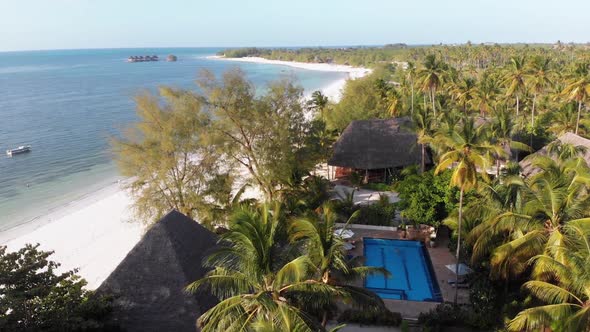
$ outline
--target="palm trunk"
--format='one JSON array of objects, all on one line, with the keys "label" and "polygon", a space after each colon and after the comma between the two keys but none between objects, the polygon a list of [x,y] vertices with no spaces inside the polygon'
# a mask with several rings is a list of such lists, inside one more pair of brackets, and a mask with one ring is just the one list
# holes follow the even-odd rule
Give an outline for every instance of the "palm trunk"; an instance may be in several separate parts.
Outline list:
[{"label": "palm trunk", "polygon": [[411,114],[413,117],[414,109],[414,93],[413,80],[411,80],[411,110]]},{"label": "palm trunk", "polygon": [[532,132],[534,125],[535,127],[535,105],[537,102],[537,95],[536,92],[533,96],[533,110],[531,112],[531,130]]},{"label": "palm trunk", "polygon": [[435,92],[434,88],[431,88],[431,97],[433,110],[433,114],[436,119],[436,115],[435,100]]},{"label": "palm trunk", "polygon": [[578,132],[580,120],[581,114],[582,102],[581,99],[578,103],[578,109],[576,125],[575,132],[576,136],[578,133]]},{"label": "palm trunk", "polygon": [[518,118],[519,114],[519,98],[517,94],[516,99],[516,115]]},{"label": "palm trunk", "polygon": [[463,203],[464,189],[465,188],[461,187],[460,194],[459,206],[458,217],[458,231],[457,244],[456,255],[455,278],[455,286],[454,305],[456,306],[458,302],[458,288],[459,268],[460,256],[461,242],[462,220],[462,211]]},{"label": "palm trunk", "polygon": [[425,169],[425,144],[421,144],[421,173],[424,173]]}]

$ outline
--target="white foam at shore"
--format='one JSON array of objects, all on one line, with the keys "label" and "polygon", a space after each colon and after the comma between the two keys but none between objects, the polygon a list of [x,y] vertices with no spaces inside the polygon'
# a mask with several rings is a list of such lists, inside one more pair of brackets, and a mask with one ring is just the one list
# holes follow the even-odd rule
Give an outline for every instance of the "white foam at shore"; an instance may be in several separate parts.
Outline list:
[{"label": "white foam at shore", "polygon": [[[0,245],[6,245],[11,250],[17,250],[28,243],[39,243],[42,250],[51,250],[55,252],[51,259],[61,263],[60,271],[64,271],[79,268],[79,274],[88,281],[88,288],[95,289],[102,283],[140,239],[144,231],[144,225],[139,222],[130,222],[133,216],[130,207],[133,201],[131,195],[122,189],[120,183],[115,183],[98,191],[94,192],[40,217],[33,222],[0,233]],[[317,64],[279,61],[256,58],[226,59],[222,60],[264,63],[288,66],[310,70],[344,72],[348,74],[348,78],[336,81],[322,89],[323,93],[333,101],[338,101],[347,79],[362,77],[370,72],[370,69],[331,64]],[[259,197],[260,193],[252,188],[246,197]]]},{"label": "white foam at shore", "polygon": [[342,95],[342,91],[348,79],[354,79],[362,77],[371,73],[371,69],[334,64],[324,63],[310,63],[274,60],[257,57],[229,58],[221,56],[207,56],[208,59],[242,62],[258,63],[265,64],[280,65],[297,68],[308,70],[334,72],[339,72],[348,73],[348,77],[343,79],[338,80],[321,89],[323,94],[327,96],[331,101],[335,102],[339,101]]}]

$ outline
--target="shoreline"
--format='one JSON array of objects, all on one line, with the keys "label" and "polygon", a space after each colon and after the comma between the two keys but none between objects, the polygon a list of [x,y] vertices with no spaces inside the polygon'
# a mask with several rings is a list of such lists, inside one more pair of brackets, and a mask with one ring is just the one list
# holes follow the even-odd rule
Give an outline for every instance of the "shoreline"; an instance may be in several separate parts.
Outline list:
[{"label": "shoreline", "polygon": [[141,223],[134,221],[130,207],[133,201],[131,195],[121,187],[128,181],[115,182],[85,194],[74,200],[57,207],[47,214],[35,218],[24,224],[19,225],[0,233],[0,245],[5,245],[11,251],[18,250],[26,244],[40,244],[39,249],[55,252],[49,258],[61,264],[57,271],[62,272],[74,269],[79,269],[78,274],[88,282],[87,289],[95,289],[104,281],[139,240],[143,234],[145,226]]},{"label": "shoreline", "polygon": [[[79,268],[78,274],[88,282],[87,289],[95,289],[104,281],[142,237],[146,227],[143,223],[133,220],[131,205],[134,201],[130,193],[122,187],[131,180],[118,177],[105,180],[102,186],[98,181],[95,186],[86,186],[77,196],[38,215],[10,228],[0,231],[0,246],[7,246],[9,251],[18,250],[26,244],[40,243],[40,249],[54,252],[50,259],[61,264],[57,271],[62,272]],[[333,101],[339,100],[341,91],[347,80],[362,77],[372,71],[369,69],[329,64],[313,64],[268,60],[260,58],[236,59],[215,58],[220,60],[252,62],[293,67],[310,70],[343,72],[348,73],[347,77],[333,82],[320,90]],[[253,191],[250,195],[257,195]],[[305,96],[310,97],[311,92]]]},{"label": "shoreline", "polygon": [[[224,56],[212,55],[205,58],[212,60],[242,62],[264,64],[285,66],[295,68],[307,70],[330,72],[336,72],[347,73],[348,77],[336,81],[326,86],[321,89],[322,93],[334,102],[338,102],[341,98],[342,94],[342,90],[348,80],[360,78],[372,73],[372,69],[337,64],[325,63],[310,63],[290,61],[275,60],[271,60],[259,57],[228,58]],[[307,98],[311,97],[311,92],[307,92],[305,96]]]}]

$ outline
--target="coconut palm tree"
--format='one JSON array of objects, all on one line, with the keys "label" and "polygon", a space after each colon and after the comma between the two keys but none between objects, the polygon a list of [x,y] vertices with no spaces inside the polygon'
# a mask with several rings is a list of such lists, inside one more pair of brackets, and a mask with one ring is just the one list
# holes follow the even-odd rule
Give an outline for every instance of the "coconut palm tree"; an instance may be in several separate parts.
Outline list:
[{"label": "coconut palm tree", "polygon": [[[329,205],[324,205],[318,214],[293,220],[289,229],[290,238],[292,243],[303,243],[313,265],[315,278],[321,282],[332,286],[342,293],[355,304],[367,308],[383,308],[383,301],[375,294],[362,287],[352,286],[349,282],[367,275],[377,273],[388,274],[386,270],[381,268],[362,266],[353,266],[350,261],[345,258],[344,241],[335,234],[338,215],[333,212]],[[327,298],[328,302],[322,302],[320,298],[315,298],[310,304],[313,309],[323,311],[322,318],[322,326],[326,326],[329,308],[334,306],[334,302],[339,298]],[[358,216],[359,210],[348,219],[345,225],[347,225]]]},{"label": "coconut palm tree", "polygon": [[311,98],[307,103],[308,108],[319,113],[324,119],[324,111],[328,105],[329,101],[328,97],[324,95],[321,91],[317,90],[312,93]]},{"label": "coconut palm tree", "polygon": [[551,59],[547,57],[543,57],[537,56],[530,62],[529,69],[530,74],[528,77],[528,83],[530,87],[531,92],[533,93],[533,97],[531,113],[531,130],[534,126],[534,122],[535,112],[537,102],[537,98],[540,94],[544,93],[547,88],[552,85],[553,73],[551,66]]},{"label": "coconut palm tree", "polygon": [[474,108],[480,111],[480,115],[483,117],[495,110],[498,102],[500,91],[500,83],[496,77],[486,70],[482,75],[480,79],[474,92],[472,103],[474,106]]},{"label": "coconut palm tree", "polygon": [[506,87],[506,96],[513,97],[516,99],[516,116],[519,117],[520,101],[520,97],[525,93],[526,87],[526,78],[528,74],[526,66],[526,57],[512,57],[506,72],[504,76],[504,84]]},{"label": "coconut palm tree", "polygon": [[416,75],[416,68],[413,62],[408,62],[406,72],[406,79],[407,83],[410,87],[411,93],[411,114],[415,113],[414,112],[414,98],[415,100],[414,93],[414,82]]},{"label": "coconut palm tree", "polygon": [[551,327],[555,331],[590,331],[590,232],[590,218],[569,223],[563,227],[567,242],[567,246],[559,248],[559,254],[546,253],[535,256],[531,261],[534,266],[532,276],[535,280],[527,281],[522,288],[544,304],[523,310],[507,325],[509,329],[515,331],[522,331],[543,330],[547,327]]},{"label": "coconut palm tree", "polygon": [[[488,143],[482,140],[482,127],[476,128],[472,118],[464,118],[462,123],[459,127],[452,135],[438,138],[444,140],[449,150],[440,157],[439,163],[435,170],[435,175],[449,168],[454,168],[450,184],[452,186],[458,187],[460,191],[458,213],[457,243],[456,258],[456,269],[455,273],[456,281],[458,280],[461,244],[463,203],[464,193],[469,190],[475,188],[478,182],[478,174],[481,170],[482,177],[487,178],[486,170],[489,168],[489,156],[492,149]],[[455,305],[457,304],[458,290],[456,287],[454,301]]]},{"label": "coconut palm tree", "polygon": [[590,196],[586,187],[590,182],[590,170],[583,159],[579,157],[566,160],[554,160],[549,157],[544,156],[533,159],[532,166],[539,169],[539,173],[527,179],[526,184],[527,189],[521,211],[506,211],[498,215],[494,227],[495,231],[506,234],[504,242],[493,251],[491,261],[492,273],[496,276],[504,279],[520,275],[526,270],[528,260],[538,254],[551,251],[564,243],[563,226],[573,221],[590,216]]},{"label": "coconut palm tree", "polygon": [[[565,103],[561,108],[554,112],[549,115],[550,123],[547,130],[553,134],[558,137],[568,132],[575,132],[577,123],[577,112],[576,107],[574,103]],[[587,126],[586,127],[587,121],[586,119],[581,119],[578,132],[585,135]]]},{"label": "coconut palm tree", "polygon": [[187,287],[188,291],[192,292],[207,288],[221,300],[218,304],[201,315],[197,321],[202,331],[242,331],[254,330],[261,325],[283,331],[316,331],[324,329],[310,315],[294,305],[294,296],[304,296],[324,302],[328,298],[343,296],[342,292],[328,284],[317,281],[312,278],[313,263],[307,255],[298,255],[285,250],[281,245],[282,238],[286,236],[284,217],[277,203],[272,210],[268,205],[256,209],[247,207],[238,209],[231,219],[229,231],[220,237],[222,247],[208,257],[204,265],[214,268],[201,279],[194,282]]},{"label": "coconut palm tree", "polygon": [[425,170],[426,152],[426,147],[433,141],[436,130],[436,124],[434,120],[434,116],[430,114],[423,108],[417,111],[412,117],[416,132],[418,141],[421,145],[421,159],[420,170],[422,174]]},{"label": "coconut palm tree", "polygon": [[387,96],[387,104],[388,102],[387,110],[390,116],[395,117],[399,115],[402,112],[403,108],[402,99],[400,94],[397,90],[393,89],[392,89],[388,91]]},{"label": "coconut palm tree", "polygon": [[[503,110],[499,110],[495,112],[489,127],[491,140],[492,144],[497,144],[499,149],[506,152],[507,155],[510,150],[529,151],[533,150],[529,146],[521,142],[516,141],[512,139],[516,131],[514,120],[509,112]],[[503,157],[499,155],[496,158],[497,176],[499,175],[500,161]]]},{"label": "coconut palm tree", "polygon": [[574,101],[578,103],[578,110],[576,123],[575,134],[578,134],[578,132],[581,116],[582,106],[590,99],[590,72],[588,63],[581,63],[576,66],[576,68],[570,76],[567,85],[561,94],[569,101]]},{"label": "coconut palm tree", "polygon": [[461,79],[456,83],[452,83],[450,91],[452,96],[455,101],[461,105],[464,114],[467,114],[467,108],[475,97],[477,89],[476,80],[470,77],[465,78]]},{"label": "coconut palm tree", "polygon": [[424,93],[428,93],[430,97],[432,105],[433,111],[434,116],[436,117],[436,91],[441,85],[444,79],[445,73],[447,68],[445,64],[437,59],[436,55],[430,54],[425,57],[423,64],[423,68],[418,72],[419,79],[421,80],[421,88]]}]

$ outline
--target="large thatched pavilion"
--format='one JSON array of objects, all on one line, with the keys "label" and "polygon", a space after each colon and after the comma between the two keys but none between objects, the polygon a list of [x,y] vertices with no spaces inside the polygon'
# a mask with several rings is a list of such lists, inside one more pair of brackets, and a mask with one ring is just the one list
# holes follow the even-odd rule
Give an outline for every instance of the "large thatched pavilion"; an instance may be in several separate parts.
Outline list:
[{"label": "large thatched pavilion", "polygon": [[147,231],[143,237],[98,289],[99,293],[112,295],[114,299],[113,321],[125,331],[197,331],[196,320],[201,314],[216,304],[218,299],[207,293],[187,294],[183,289],[190,283],[204,276],[207,270],[202,267],[202,260],[216,245],[216,236],[193,220],[176,211],[172,211]]},{"label": "large thatched pavilion", "polygon": [[[383,181],[392,170],[412,165],[420,165],[423,152],[421,146],[417,141],[417,135],[411,130],[411,121],[407,118],[392,118],[387,119],[357,120],[350,123],[335,144],[333,154],[327,164],[332,167],[330,171],[331,175],[337,178],[344,177],[353,172],[359,172],[365,176],[365,180]],[[430,157],[424,152],[426,165],[430,163]]]}]

